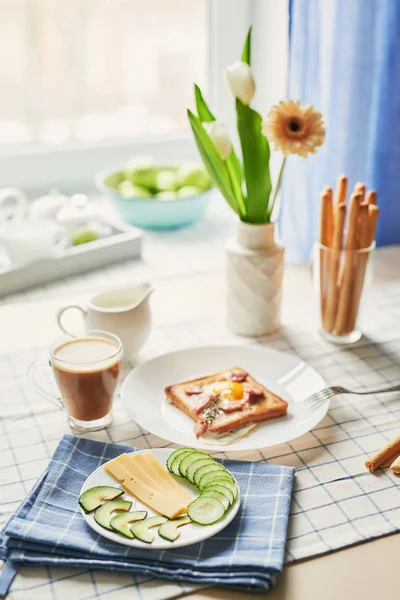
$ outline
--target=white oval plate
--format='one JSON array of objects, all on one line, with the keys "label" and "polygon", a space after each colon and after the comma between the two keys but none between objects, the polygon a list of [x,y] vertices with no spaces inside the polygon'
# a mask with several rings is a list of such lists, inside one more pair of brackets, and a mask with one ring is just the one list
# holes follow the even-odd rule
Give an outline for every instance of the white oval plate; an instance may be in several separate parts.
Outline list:
[{"label": "white oval plate", "polygon": [[[189,524],[179,528],[180,536],[174,542],[170,542],[158,536],[157,527],[152,530],[155,534],[155,540],[150,545],[137,539],[130,539],[101,527],[94,519],[94,512],[87,514],[80,508],[83,517],[88,525],[97,533],[114,542],[137,548],[144,548],[156,550],[177,548],[197,543],[214,536],[227,526],[237,514],[240,504],[240,490],[238,498],[222,519],[213,525],[205,526]],[[87,478],[80,491],[80,495],[89,488],[96,486],[111,486],[120,487],[114,478],[104,470],[104,464],[98,468]],[[131,511],[138,510],[148,510],[148,516],[153,516],[157,514],[126,491],[121,498],[132,501]],[[150,450],[161,464],[165,465],[167,459],[173,449],[158,448]],[[173,476],[195,499],[199,493],[197,488],[184,479]]]},{"label": "white oval plate", "polygon": [[[309,431],[319,423],[328,411],[329,400],[316,410],[309,411],[300,401],[325,387],[325,383],[321,376],[309,365],[297,357],[270,349],[239,345],[237,346],[216,346],[188,348],[159,356],[141,364],[128,374],[121,388],[121,394],[123,405],[134,421],[151,433],[176,444],[214,451],[239,451],[259,449],[285,443]],[[201,377],[228,369],[235,366],[241,367],[257,380],[289,403],[287,416],[259,423],[247,436],[226,445],[211,445],[194,436],[194,422],[181,411],[167,401],[164,390],[169,385]]]}]

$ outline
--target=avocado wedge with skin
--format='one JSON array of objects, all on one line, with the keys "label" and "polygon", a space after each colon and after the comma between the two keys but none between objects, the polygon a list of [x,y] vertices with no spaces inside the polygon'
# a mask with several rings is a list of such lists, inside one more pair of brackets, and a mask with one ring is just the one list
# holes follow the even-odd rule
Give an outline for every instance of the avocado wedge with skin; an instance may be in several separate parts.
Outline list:
[{"label": "avocado wedge with skin", "polygon": [[125,492],[120,488],[109,486],[96,486],[89,489],[82,493],[79,499],[79,504],[83,510],[87,513],[89,513],[98,508],[105,501],[114,500],[120,496]]},{"label": "avocado wedge with skin", "polygon": [[97,523],[104,528],[112,531],[110,524],[113,512],[125,512],[129,511],[132,505],[131,501],[120,499],[116,499],[103,504],[95,511],[94,518]]},{"label": "avocado wedge with skin", "polygon": [[166,522],[159,527],[158,533],[162,538],[171,542],[175,541],[180,535],[178,528],[179,527],[183,526],[192,522],[188,516],[184,516],[176,519],[170,520]]}]

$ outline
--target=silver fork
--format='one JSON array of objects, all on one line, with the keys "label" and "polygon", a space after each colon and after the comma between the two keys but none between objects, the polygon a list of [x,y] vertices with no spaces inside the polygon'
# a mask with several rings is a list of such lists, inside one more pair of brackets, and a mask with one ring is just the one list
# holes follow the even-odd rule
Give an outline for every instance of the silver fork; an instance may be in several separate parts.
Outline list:
[{"label": "silver fork", "polygon": [[389,387],[372,390],[364,391],[353,391],[343,387],[339,386],[332,386],[319,391],[308,397],[302,401],[308,408],[316,409],[323,404],[328,400],[334,396],[340,394],[348,394],[367,395],[371,394],[391,392],[400,391],[400,384],[396,384],[396,385]]}]

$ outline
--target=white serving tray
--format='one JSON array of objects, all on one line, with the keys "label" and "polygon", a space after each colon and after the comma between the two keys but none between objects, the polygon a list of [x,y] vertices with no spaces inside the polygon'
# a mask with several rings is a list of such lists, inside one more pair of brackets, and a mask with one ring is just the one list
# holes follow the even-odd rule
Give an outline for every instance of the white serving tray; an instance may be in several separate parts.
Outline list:
[{"label": "white serving tray", "polygon": [[141,251],[143,234],[142,230],[136,228],[123,223],[112,223],[114,233],[107,237],[84,244],[67,248],[61,251],[57,257],[45,259],[17,267],[0,264],[0,297],[28,289],[34,286],[61,279],[124,260],[140,257]]}]

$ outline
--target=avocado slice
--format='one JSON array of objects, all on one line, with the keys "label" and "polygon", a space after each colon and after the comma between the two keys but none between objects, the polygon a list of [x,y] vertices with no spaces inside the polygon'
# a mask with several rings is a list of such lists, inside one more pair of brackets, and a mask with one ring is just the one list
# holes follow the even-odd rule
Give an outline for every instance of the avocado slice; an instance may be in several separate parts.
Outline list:
[{"label": "avocado slice", "polygon": [[94,518],[96,522],[104,528],[112,531],[110,524],[111,516],[112,512],[116,511],[120,512],[122,511],[126,512],[130,510],[133,502],[121,499],[115,499],[117,500],[110,501],[103,504],[95,511]]},{"label": "avocado slice", "polygon": [[184,516],[179,518],[167,521],[159,527],[158,534],[163,538],[167,540],[172,542],[176,540],[180,536],[180,532],[178,531],[178,527],[191,523],[191,519],[187,516]]},{"label": "avocado slice", "polygon": [[89,489],[82,493],[79,499],[79,503],[83,510],[87,513],[91,512],[96,509],[101,505],[103,501],[107,501],[116,499],[124,493],[123,489],[110,486],[96,486]]},{"label": "avocado slice", "polygon": [[152,533],[149,532],[149,528],[158,526],[164,524],[169,520],[165,517],[161,516],[153,516],[155,517],[150,517],[132,526],[131,530],[134,537],[135,537],[141,541],[151,544],[154,541],[155,537]]},{"label": "avocado slice", "polygon": [[143,520],[147,515],[147,511],[135,511],[121,514],[114,516],[110,521],[111,529],[128,538],[133,539],[134,535],[132,533],[130,524],[139,521]]}]

